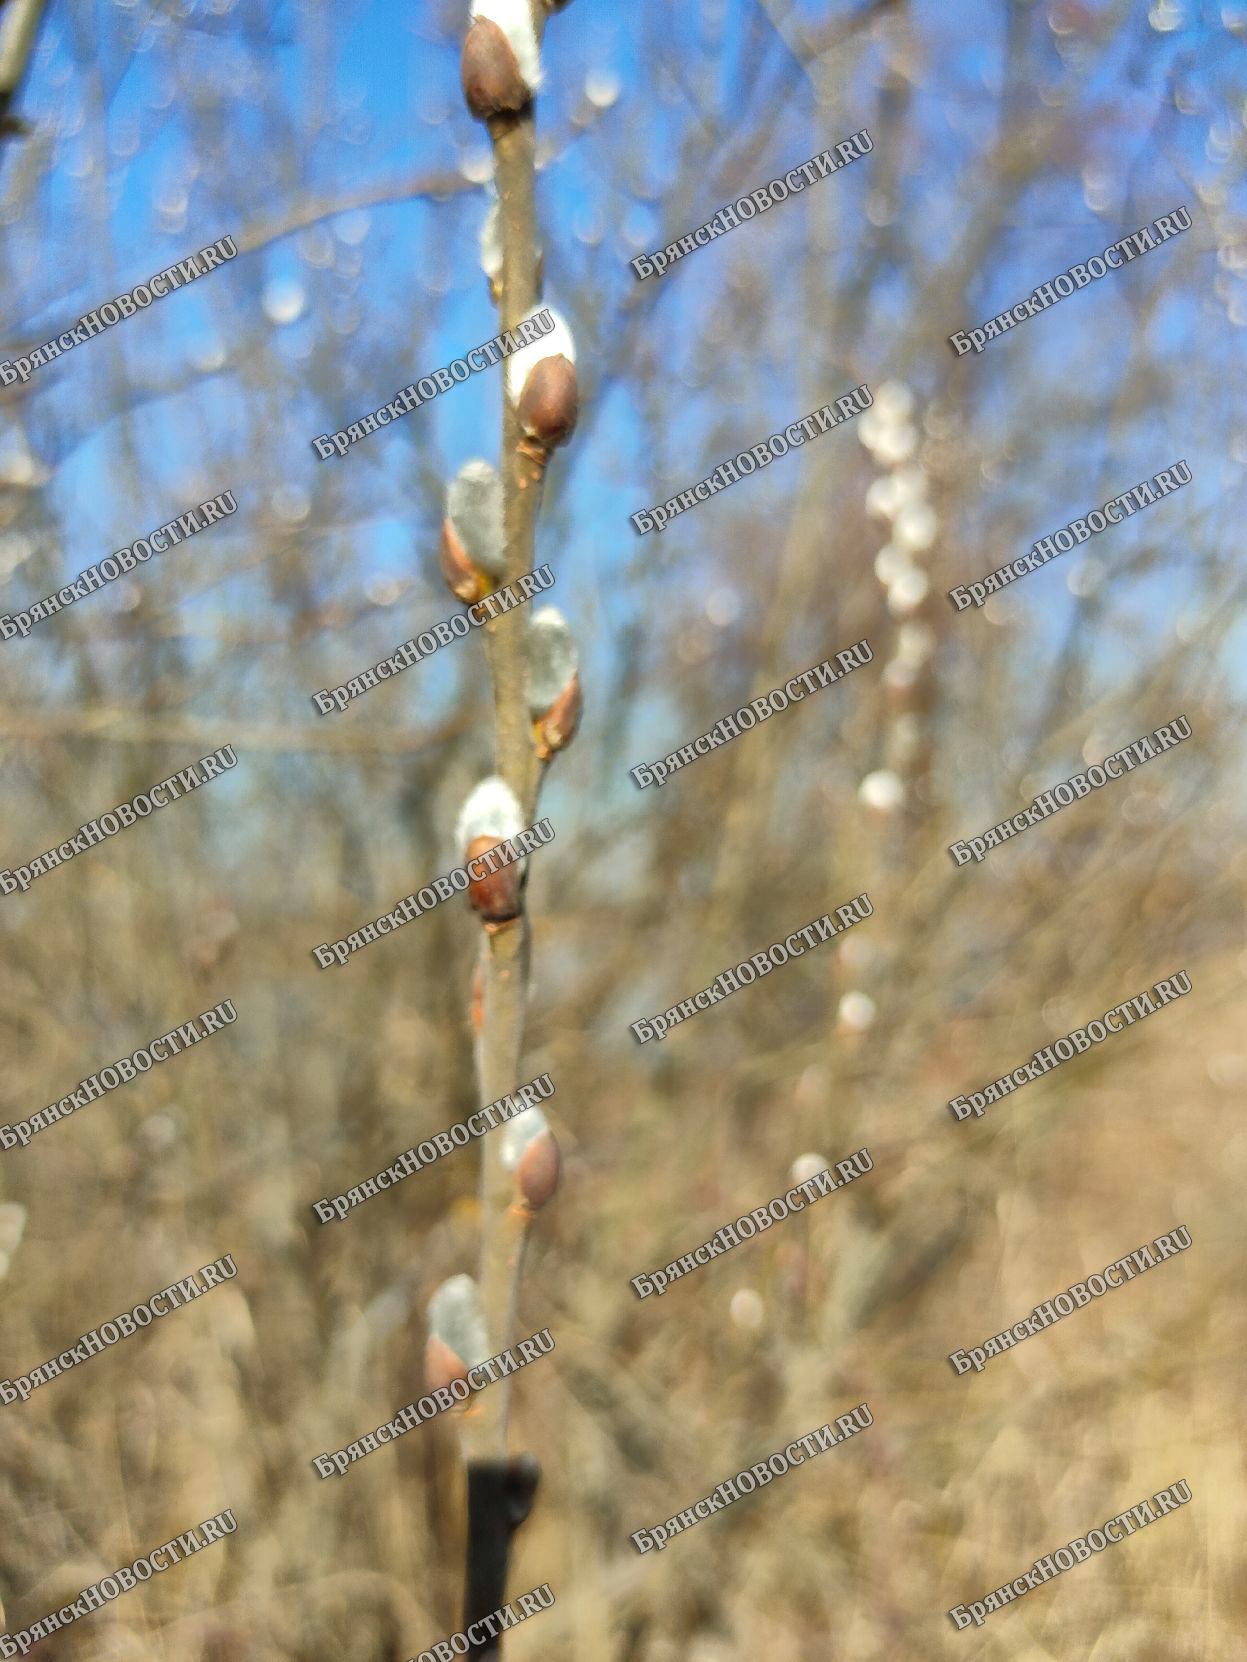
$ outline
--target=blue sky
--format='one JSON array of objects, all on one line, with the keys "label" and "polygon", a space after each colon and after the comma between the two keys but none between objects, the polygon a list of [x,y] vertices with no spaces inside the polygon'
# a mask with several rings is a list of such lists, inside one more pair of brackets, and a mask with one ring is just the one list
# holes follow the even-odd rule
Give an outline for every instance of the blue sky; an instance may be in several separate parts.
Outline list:
[{"label": "blue sky", "polygon": [[[580,434],[555,465],[537,556],[556,564],[555,602],[600,641],[656,603],[680,602],[734,518],[781,520],[803,467],[830,467],[862,490],[871,475],[850,432],[788,458],[640,543],[627,515],[703,478],[718,462],[857,383],[901,376],[923,397],[949,384],[949,331],[974,325],[1179,203],[1191,207],[1194,229],[953,366],[984,444],[1013,429],[1012,463],[969,489],[947,537],[997,552],[968,554],[965,581],[1181,457],[1196,475],[1186,491],[1092,544],[1115,570],[1146,537],[1172,538],[1172,561],[1129,601],[1161,637],[1189,603],[1192,526],[1203,549],[1234,544],[1247,446],[1239,373],[1247,297],[1225,225],[1242,211],[1244,60],[1218,6],[1140,6],[1105,48],[1080,48],[1105,9],[1055,5],[1039,17],[1041,77],[1004,97],[1006,6],[916,4],[909,44],[868,48],[831,114],[755,4],[635,7],[576,0],[547,28],[541,124],[557,151],[539,179],[549,301],[576,319],[587,404]],[[240,514],[164,565],[174,583],[194,560],[194,610],[255,620],[275,603],[261,571],[245,562],[249,515],[295,527],[321,593],[348,601],[396,574],[419,574],[405,601],[316,638],[316,686],[347,678],[451,610],[432,571],[437,502],[425,483],[496,447],[498,373],[480,375],[335,461],[318,462],[309,440],[363,414],[496,332],[474,245],[484,198],[472,188],[439,200],[393,201],[343,213],[247,255],[38,372],[22,411],[56,511],[55,533],[0,581],[0,606],[13,611],[218,488],[236,488]],[[484,178],[489,146],[461,105],[457,42],[440,34],[447,9],[388,0],[331,9],[183,2],[184,30],[141,1],[99,7],[88,21],[53,3],[21,103],[47,151],[38,215],[7,212],[5,347],[19,350],[224,233],[240,234],[313,197],[329,201],[445,170]],[[727,156],[736,111],[756,114],[772,97],[779,107],[761,150],[727,195],[759,185],[862,125],[872,130],[874,154],[639,286],[626,261],[703,222],[727,199],[717,179],[680,172],[680,142],[695,123],[720,122]],[[917,294],[980,210],[984,156],[1005,126],[1040,122],[1057,108],[1054,162],[997,225],[967,315],[914,317]],[[828,283],[856,282],[890,143],[902,178],[885,257],[853,342],[809,344],[817,325],[791,287],[810,241],[828,246]],[[629,385],[602,372],[639,303],[666,421],[656,440]],[[371,720],[409,721],[439,707],[457,673],[449,654],[370,697]],[[302,721],[313,690],[243,661],[229,687],[206,687],[195,708],[217,710],[253,695]],[[1067,586],[1077,553],[1019,587],[1037,641],[1055,643],[1076,606]],[[184,108],[200,84],[220,95],[224,134],[213,157],[191,152]],[[1153,398],[1118,400],[1140,330],[1163,365]],[[717,340],[724,294],[757,283],[757,330]],[[5,651],[55,685],[56,621]],[[893,130],[877,89],[889,63],[912,101],[912,127]],[[126,444],[114,376],[149,390]],[[851,9],[801,5],[785,21],[822,27]],[[259,341],[276,341],[262,394],[247,375]],[[1152,305],[1170,261],[1184,262],[1183,292]],[[336,397],[313,396],[309,368],[329,361]],[[12,149],[3,163],[9,193],[28,161]],[[1103,420],[1070,421],[1069,401],[1103,408]],[[227,556],[235,577],[212,581],[209,561]],[[0,414],[0,453],[21,443]],[[660,700],[641,719],[665,738]],[[1071,133],[1068,162],[1057,155],[1066,110]],[[262,446],[262,488],[247,481]],[[327,502],[322,469],[338,474]]]}]

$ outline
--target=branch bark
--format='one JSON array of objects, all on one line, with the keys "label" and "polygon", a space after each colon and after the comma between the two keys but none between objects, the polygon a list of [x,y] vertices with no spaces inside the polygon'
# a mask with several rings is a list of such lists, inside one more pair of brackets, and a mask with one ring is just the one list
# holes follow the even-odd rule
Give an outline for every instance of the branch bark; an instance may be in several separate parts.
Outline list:
[{"label": "branch bark", "polygon": [[10,0],[10,8],[3,16],[3,24],[0,28],[0,138],[22,133],[26,128],[12,112],[14,102],[25,73],[47,0]]},{"label": "branch bark", "polygon": [[[466,1614],[468,1625],[503,1604],[511,1538],[530,1510],[539,1474],[532,1457],[508,1458],[506,1443],[511,1381],[503,1377],[464,1419],[464,1447],[468,1468],[468,1554]],[[499,303],[502,328],[511,331],[538,299],[538,261],[535,214],[535,120],[531,100],[523,109],[489,120],[500,208],[503,255]],[[477,1053],[482,1107],[513,1090],[519,1084],[529,983],[530,931],[525,909],[514,921],[483,932],[483,1014]],[[516,608],[485,625],[494,697],[495,770],[517,796],[527,825],[534,821],[541,774],[529,716],[527,686],[528,608]],[[489,1138],[482,1145],[480,1274],[481,1304],[491,1345],[504,1349],[512,1334],[530,1215],[516,1194],[513,1174],[502,1165],[502,1138]],[[526,451],[515,406],[506,394],[504,371],[501,462],[506,584],[513,585],[532,569],[535,526],[545,465]],[[544,32],[545,7],[535,0],[531,9],[538,45]],[[492,1638],[470,1655],[495,1658],[500,1643]]]}]

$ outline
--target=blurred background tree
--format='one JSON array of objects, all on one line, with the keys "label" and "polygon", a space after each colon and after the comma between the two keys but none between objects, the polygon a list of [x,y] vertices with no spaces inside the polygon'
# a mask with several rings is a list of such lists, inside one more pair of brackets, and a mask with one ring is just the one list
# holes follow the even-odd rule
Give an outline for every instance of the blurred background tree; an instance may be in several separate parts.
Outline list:
[{"label": "blurred background tree", "polygon": [[[1245,1617],[1228,1571],[1242,1495],[1229,1367],[1243,1336],[1235,1214],[1243,1167],[1241,723],[1245,86],[1242,8],[1184,3],[630,6],[577,0],[548,36],[539,132],[547,297],[575,328],[584,411],[575,446],[554,469],[536,546],[581,643],[587,718],[544,803],[559,836],[529,884],[536,929],[529,1073],[553,1076],[566,1185],[532,1255],[520,1317],[559,1345],[516,1402],[518,1445],[549,1450],[541,1501],[519,1544],[513,1585],[552,1584],[557,1606],[509,1641],[512,1655],[706,1661],[940,1656],[954,1641],[944,1611],[1179,1476],[1198,1505],[985,1628],[983,1657],[1226,1658]],[[15,613],[210,494],[233,490],[237,516],[0,647],[3,864],[15,867],[221,743],[239,752],[229,776],[0,903],[0,1121],[19,1121],[159,1033],[229,996],[237,1026],[0,1158],[0,1196],[26,1213],[0,1292],[0,1376],[14,1377],[197,1265],[232,1252],[239,1280],[0,1414],[0,1586],[11,1632],[202,1516],[234,1509],[231,1543],[44,1644],[47,1656],[400,1661],[458,1627],[464,1501],[450,1433],[430,1426],[327,1484],[309,1462],[390,1416],[416,1393],[428,1294],[474,1258],[476,1159],[465,1152],[333,1228],[310,1210],[471,1110],[471,920],[448,905],[325,978],[310,956],[455,862],[454,812],[490,762],[482,643],[462,641],[328,718],[310,703],[450,612],[436,564],[444,481],[495,444],[499,386],[485,373],[326,463],[311,446],[496,331],[487,284],[472,260],[493,164],[457,84],[463,4],[51,3],[0,159],[0,357],[11,358],[224,234],[241,257],[0,393],[0,607]],[[627,1284],[777,1192],[803,1153],[839,1159],[866,1145],[870,1177],[642,1307]],[[1190,1227],[1196,1252],[964,1382],[943,1360],[1175,1223]],[[863,1398],[876,1418],[866,1437],[642,1561],[626,1537]],[[876,909],[866,924],[641,1051],[627,1027],[862,890]],[[1179,968],[1194,996],[959,1127],[944,1104]],[[1179,713],[1193,740],[959,872],[946,848]],[[1180,458],[1193,484],[963,616],[944,595]],[[865,637],[875,663],[643,794],[626,770],[688,742],[746,700]],[[877,408],[640,540],[627,519],[864,381]],[[1183,203],[1194,228],[963,360],[946,340]],[[626,264],[863,127],[874,152],[642,284]]]}]

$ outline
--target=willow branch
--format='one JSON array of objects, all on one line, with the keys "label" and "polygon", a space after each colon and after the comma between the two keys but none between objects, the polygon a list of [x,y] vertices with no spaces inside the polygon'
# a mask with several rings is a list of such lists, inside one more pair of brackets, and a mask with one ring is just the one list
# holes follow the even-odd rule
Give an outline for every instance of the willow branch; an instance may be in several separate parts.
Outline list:
[{"label": "willow branch", "polygon": [[[531,101],[519,113],[494,116],[489,123],[500,207],[503,254],[499,308],[503,329],[512,329],[536,304],[538,259],[535,212],[535,120]],[[479,1068],[482,1106],[496,1100],[519,1084],[529,977],[530,934],[525,913],[485,935],[483,945],[483,1010]],[[485,625],[494,695],[495,770],[514,792],[529,824],[535,815],[540,775],[527,708],[527,610],[517,607]],[[491,1343],[506,1346],[515,1304],[529,1214],[516,1202],[513,1175],[502,1166],[500,1139],[488,1139],[482,1146],[480,1296]],[[516,407],[503,391],[501,467],[505,548],[505,582],[510,586],[532,569],[535,527],[543,468],[524,452]],[[479,1409],[464,1422],[467,1458],[504,1458],[510,1382],[505,1378],[482,1397]],[[540,42],[544,14],[535,23]]]},{"label": "willow branch", "polygon": [[10,7],[0,27],[0,137],[23,132],[25,126],[12,114],[12,107],[25,73],[45,6],[45,0],[10,0]]}]

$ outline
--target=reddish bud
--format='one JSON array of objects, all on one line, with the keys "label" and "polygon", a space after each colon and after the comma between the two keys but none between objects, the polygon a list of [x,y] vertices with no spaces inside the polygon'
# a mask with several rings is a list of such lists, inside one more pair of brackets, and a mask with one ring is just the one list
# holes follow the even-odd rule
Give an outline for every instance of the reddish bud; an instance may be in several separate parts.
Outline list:
[{"label": "reddish bud", "polygon": [[428,1390],[433,1391],[449,1387],[454,1380],[467,1377],[468,1365],[438,1334],[430,1334],[426,1340],[425,1353],[425,1374]]},{"label": "reddish bud", "polygon": [[486,120],[497,114],[522,110],[531,100],[531,91],[522,74],[514,50],[501,28],[487,17],[476,17],[465,38],[461,65],[463,90],[470,112],[480,120]]},{"label": "reddish bud", "polygon": [[561,1158],[558,1144],[540,1107],[536,1106],[506,1124],[501,1136],[500,1156],[503,1169],[513,1172],[520,1201],[529,1212],[537,1212],[548,1202],[557,1189],[561,1166]]},{"label": "reddish bud", "polygon": [[884,666],[883,679],[885,698],[889,710],[903,713],[924,712],[931,710],[934,697],[934,680],[928,672],[896,657]]},{"label": "reddish bud", "polygon": [[467,892],[470,903],[486,923],[498,924],[510,921],[520,915],[521,862],[517,861],[491,872],[478,865],[485,873],[479,878],[473,878],[471,868],[472,862],[499,845],[499,838],[488,835],[474,837],[468,844],[465,863],[469,868],[469,884]]},{"label": "reddish bud", "polygon": [[564,356],[560,354],[539,359],[528,374],[518,402],[518,413],[525,436],[547,451],[566,441],[574,429],[578,414],[578,387],[574,364]]},{"label": "reddish bud", "polygon": [[488,592],[488,580],[472,563],[450,519],[445,518],[442,528],[440,562],[442,573],[452,593],[467,605],[482,599]]},{"label": "reddish bud", "polygon": [[552,705],[534,725],[538,759],[546,762],[558,751],[570,744],[578,729],[583,707],[581,685],[578,672],[574,672]]},{"label": "reddish bud", "polygon": [[517,1187],[528,1209],[535,1213],[544,1207],[557,1190],[561,1171],[561,1156],[557,1140],[552,1132],[546,1127],[530,1143],[519,1161],[515,1174]]}]

